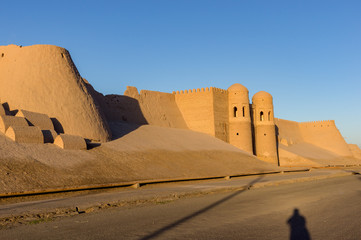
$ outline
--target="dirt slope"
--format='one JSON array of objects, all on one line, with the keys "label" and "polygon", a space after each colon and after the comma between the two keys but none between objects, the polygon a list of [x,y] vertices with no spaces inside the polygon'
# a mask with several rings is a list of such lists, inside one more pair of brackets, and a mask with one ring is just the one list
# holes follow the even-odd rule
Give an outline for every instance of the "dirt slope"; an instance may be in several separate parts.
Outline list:
[{"label": "dirt slope", "polygon": [[277,170],[277,168],[254,157],[222,141],[204,134],[187,130],[167,128],[145,125],[140,127],[123,123],[112,123],[112,128],[121,138],[110,142],[104,143],[100,146],[87,151],[63,150],[51,144],[40,145],[36,144],[17,144],[0,134],[0,192],[14,192],[27,190],[56,188],[70,186],[87,185],[103,183],[110,183],[139,180],[201,177],[251,173]]}]

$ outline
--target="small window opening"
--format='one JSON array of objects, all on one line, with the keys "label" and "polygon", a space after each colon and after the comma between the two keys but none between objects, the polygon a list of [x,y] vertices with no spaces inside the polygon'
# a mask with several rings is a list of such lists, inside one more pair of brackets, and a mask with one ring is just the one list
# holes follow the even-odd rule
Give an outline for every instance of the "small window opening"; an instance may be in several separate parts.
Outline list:
[{"label": "small window opening", "polygon": [[4,57],[4,53],[3,54],[2,52],[1,57]]},{"label": "small window opening", "polygon": [[64,54],[62,52],[61,54],[62,58],[64,58]]},{"label": "small window opening", "polygon": [[263,121],[264,119],[264,114],[262,110],[260,113],[260,121]]},{"label": "small window opening", "polygon": [[237,117],[237,107],[234,107],[233,110],[233,114],[234,112],[233,116],[236,117]]},{"label": "small window opening", "polygon": [[269,110],[268,115],[268,121],[272,120],[271,119],[271,112]]},{"label": "small window opening", "polygon": [[266,133],[263,135],[266,136]]},{"label": "small window opening", "polygon": [[239,133],[236,133],[236,135],[239,135]]},{"label": "small window opening", "polygon": [[245,116],[245,107],[243,105],[242,110],[242,114],[244,118]]}]

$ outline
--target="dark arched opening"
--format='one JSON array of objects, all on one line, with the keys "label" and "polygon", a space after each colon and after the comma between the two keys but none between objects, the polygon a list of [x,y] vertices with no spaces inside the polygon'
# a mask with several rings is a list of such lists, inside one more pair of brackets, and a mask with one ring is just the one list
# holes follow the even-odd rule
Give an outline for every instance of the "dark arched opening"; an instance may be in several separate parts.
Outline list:
[{"label": "dark arched opening", "polygon": [[243,105],[242,110],[242,116],[245,117],[245,107]]},{"label": "dark arched opening", "polygon": [[237,107],[234,107],[233,110],[233,116],[236,117],[237,117]]},{"label": "dark arched opening", "polygon": [[272,120],[271,119],[271,112],[269,110],[268,115],[268,121]]},{"label": "dark arched opening", "polygon": [[264,119],[264,114],[262,110],[260,113],[260,121],[263,121]]}]

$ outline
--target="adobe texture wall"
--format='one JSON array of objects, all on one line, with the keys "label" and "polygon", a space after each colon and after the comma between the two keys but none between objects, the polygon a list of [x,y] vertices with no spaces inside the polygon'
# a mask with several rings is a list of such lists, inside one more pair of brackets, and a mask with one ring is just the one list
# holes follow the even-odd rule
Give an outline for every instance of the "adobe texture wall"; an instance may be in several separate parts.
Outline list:
[{"label": "adobe texture wall", "polygon": [[361,149],[357,146],[359,145],[353,144],[348,144],[350,150],[354,157],[358,159],[361,159]]},{"label": "adobe texture wall", "polygon": [[277,134],[278,136],[278,141],[282,144],[286,145],[287,146],[295,144],[304,141],[301,131],[299,123],[294,121],[286,120],[275,118],[275,122],[276,128],[278,132]]},{"label": "adobe texture wall", "polygon": [[179,109],[178,110],[176,103],[174,94],[159,92],[157,91],[141,90],[139,96],[139,101],[141,109],[148,123],[153,125],[165,127],[186,128],[186,124]]},{"label": "adobe texture wall", "polygon": [[275,119],[275,123],[278,129],[279,155],[280,164],[284,166],[295,166],[300,165],[309,166],[313,165],[306,161],[307,159],[321,165],[328,164],[338,164],[346,161],[344,157],[351,157],[358,158],[357,150],[353,149],[350,144],[347,144],[336,127],[334,121],[321,121],[301,123],[280,119]]},{"label": "adobe texture wall", "polygon": [[214,125],[215,137],[222,140],[226,142],[228,142],[228,134],[229,136],[228,124],[229,120],[228,115],[228,92],[225,90],[217,88],[212,88],[213,96],[213,105],[214,121]]},{"label": "adobe texture wall", "polygon": [[208,134],[215,137],[215,131],[214,108],[214,99],[213,88],[201,88],[203,89],[179,91],[173,93],[175,96],[175,101],[179,109],[188,128],[191,130]]},{"label": "adobe texture wall", "polygon": [[328,121],[320,121],[308,122],[300,123],[300,128],[304,141],[310,143],[327,150],[335,153],[342,156],[353,156],[346,142],[337,128],[333,119]]},{"label": "adobe texture wall", "polygon": [[157,126],[179,128],[187,128],[186,124],[176,104],[174,95],[155,91],[141,90],[140,94],[137,89],[137,88],[128,86],[123,95],[108,95],[104,97],[104,102],[102,105],[105,110],[106,117],[110,121],[122,121],[139,124],[148,124]]},{"label": "adobe texture wall", "polygon": [[91,139],[105,141],[109,139],[111,135],[106,122],[102,117],[95,100],[88,91],[86,83],[83,80],[73,62],[69,53],[66,49],[50,45],[38,45],[23,47],[12,45],[7,46],[0,46],[0,68],[5,70],[0,71],[0,97],[3,102],[7,102],[11,109],[20,109],[47,114],[50,118],[55,118],[60,122],[65,133],[76,135]]}]

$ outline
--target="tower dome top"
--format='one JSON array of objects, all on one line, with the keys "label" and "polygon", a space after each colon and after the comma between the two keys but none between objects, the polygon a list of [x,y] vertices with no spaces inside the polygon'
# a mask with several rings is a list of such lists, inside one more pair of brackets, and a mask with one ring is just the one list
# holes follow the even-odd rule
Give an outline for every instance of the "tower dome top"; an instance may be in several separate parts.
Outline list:
[{"label": "tower dome top", "polygon": [[248,92],[248,89],[244,86],[242,84],[236,83],[232,85],[228,88],[228,91],[235,91],[244,92]]},{"label": "tower dome top", "polygon": [[272,100],[272,95],[269,93],[264,91],[260,91],[258,92],[252,97],[252,101],[262,99],[268,99]]}]

